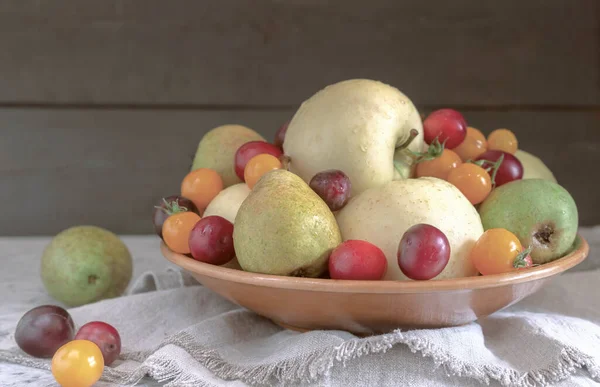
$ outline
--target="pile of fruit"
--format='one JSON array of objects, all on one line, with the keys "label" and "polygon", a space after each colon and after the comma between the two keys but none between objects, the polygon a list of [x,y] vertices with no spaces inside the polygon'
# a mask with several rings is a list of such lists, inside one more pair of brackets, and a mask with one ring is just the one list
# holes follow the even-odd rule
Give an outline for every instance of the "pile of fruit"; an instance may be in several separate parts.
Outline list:
[{"label": "pile of fruit", "polygon": [[78,387],[91,386],[99,380],[104,370],[104,366],[112,364],[118,357],[121,351],[121,339],[117,330],[109,324],[99,321],[90,322],[82,326],[75,332],[75,325],[71,316],[65,309],[54,305],[43,305],[34,308],[25,313],[19,321],[15,333],[15,341],[24,352],[34,357],[41,358],[52,358],[51,370],[54,377],[59,384],[64,387]]},{"label": "pile of fruit", "polygon": [[493,130],[488,136],[468,125],[462,114],[452,109],[440,109],[422,118],[411,100],[394,87],[376,81],[357,79],[337,83],[322,89],[303,103],[290,121],[278,130],[272,144],[252,130],[241,125],[225,125],[211,130],[200,141],[191,170],[182,181],[180,194],[163,198],[154,209],[154,225],[157,233],[171,250],[202,262],[263,274],[359,280],[425,280],[497,274],[543,264],[564,256],[572,247],[576,238],[578,215],[574,200],[539,159],[519,149],[516,135],[508,129]]},{"label": "pile of fruit", "polygon": [[[49,295],[68,306],[78,306],[120,296],[126,289],[132,277],[132,257],[126,246],[118,236],[108,230],[94,226],[74,226],[63,231],[56,235],[44,250],[41,261],[41,275],[43,284]],[[57,382],[63,387],[85,387],[94,385],[101,377],[105,366],[111,365],[121,354],[121,337],[115,327],[103,321],[93,321],[85,324],[77,329],[71,316],[64,308],[56,305],[40,305],[26,312],[19,320],[14,335],[15,342],[23,352],[37,358],[51,358],[51,371]]]}]

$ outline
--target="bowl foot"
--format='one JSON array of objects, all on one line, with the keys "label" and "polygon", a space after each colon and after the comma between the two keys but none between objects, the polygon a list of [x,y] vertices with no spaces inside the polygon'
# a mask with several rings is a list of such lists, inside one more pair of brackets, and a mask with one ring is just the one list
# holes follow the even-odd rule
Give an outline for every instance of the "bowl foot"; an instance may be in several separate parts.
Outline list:
[{"label": "bowl foot", "polygon": [[286,329],[302,333],[304,333],[312,331],[312,329],[303,328],[294,326],[280,322],[276,320],[272,320],[275,324],[285,329]]},{"label": "bowl foot", "polygon": [[[301,333],[305,333],[313,331],[318,330],[326,331],[331,329],[314,329],[298,327],[275,320],[270,320],[282,328],[293,331]],[[349,333],[362,338],[372,336],[377,334],[375,333],[365,333],[346,331]]]}]

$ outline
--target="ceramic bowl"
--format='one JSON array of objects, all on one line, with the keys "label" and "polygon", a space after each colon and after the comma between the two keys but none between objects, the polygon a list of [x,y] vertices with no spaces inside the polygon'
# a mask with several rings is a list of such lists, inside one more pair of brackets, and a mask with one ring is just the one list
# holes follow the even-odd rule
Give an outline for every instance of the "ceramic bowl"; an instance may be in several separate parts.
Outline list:
[{"label": "ceramic bowl", "polygon": [[430,328],[456,326],[469,323],[512,305],[537,291],[551,279],[582,262],[588,256],[589,246],[580,235],[569,254],[552,262],[524,270],[497,275],[468,277],[446,280],[414,281],[353,281],[299,278],[258,274],[202,263],[183,255],[172,252],[163,242],[160,249],[167,259],[191,273],[200,283],[233,302],[270,319],[283,327],[300,331],[315,330],[344,330],[361,336],[388,332],[398,328]]}]

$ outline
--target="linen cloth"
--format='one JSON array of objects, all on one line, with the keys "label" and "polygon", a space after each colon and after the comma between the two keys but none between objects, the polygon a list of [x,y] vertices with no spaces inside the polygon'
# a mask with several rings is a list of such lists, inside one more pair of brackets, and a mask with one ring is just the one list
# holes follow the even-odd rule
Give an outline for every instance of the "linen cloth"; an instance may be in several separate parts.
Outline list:
[{"label": "linen cloth", "polygon": [[[134,255],[134,280],[125,296],[69,310],[78,326],[93,320],[102,320],[114,325],[122,335],[122,358],[106,369],[99,386],[141,385],[150,386],[244,386],[248,385],[335,386],[474,386],[484,385],[519,386],[600,386],[600,275],[598,253],[600,249],[600,227],[580,230],[593,248],[587,261],[573,270],[558,277],[537,293],[513,306],[468,326],[431,330],[396,331],[385,335],[362,338],[340,331],[320,331],[301,333],[284,330],[268,320],[229,302],[195,282],[189,275],[180,271],[160,255],[158,237],[122,237]],[[14,343],[14,328],[21,315],[31,307],[49,303],[61,305],[46,294],[39,278],[39,262],[42,251],[51,238],[0,238],[0,261],[4,267],[0,274],[0,386],[56,386],[49,371],[50,361],[31,358],[20,351]]]}]

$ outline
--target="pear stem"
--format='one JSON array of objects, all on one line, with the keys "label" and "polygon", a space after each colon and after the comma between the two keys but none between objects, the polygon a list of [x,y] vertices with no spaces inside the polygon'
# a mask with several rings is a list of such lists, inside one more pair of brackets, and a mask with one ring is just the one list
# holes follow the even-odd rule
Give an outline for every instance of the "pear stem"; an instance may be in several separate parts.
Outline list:
[{"label": "pear stem", "polygon": [[395,149],[396,151],[404,149],[408,147],[417,136],[420,133],[415,129],[414,128],[409,132],[409,136],[407,140],[403,143],[397,146],[396,147]]}]

